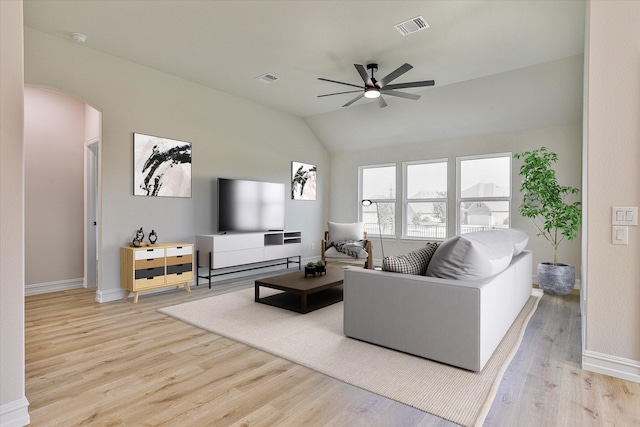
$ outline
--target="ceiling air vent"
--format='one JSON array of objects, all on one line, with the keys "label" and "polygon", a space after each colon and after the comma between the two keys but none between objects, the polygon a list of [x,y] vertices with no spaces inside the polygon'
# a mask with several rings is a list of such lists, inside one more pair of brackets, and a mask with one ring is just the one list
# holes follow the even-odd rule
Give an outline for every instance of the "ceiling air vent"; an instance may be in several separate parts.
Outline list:
[{"label": "ceiling air vent", "polygon": [[426,21],[421,15],[417,17],[409,20],[398,24],[393,27],[402,35],[405,36],[410,34],[424,29],[429,28],[429,25]]},{"label": "ceiling air vent", "polygon": [[267,74],[262,75],[255,78],[255,80],[256,80],[262,83],[267,84],[271,83],[279,79],[280,78],[272,74],[267,73]]}]

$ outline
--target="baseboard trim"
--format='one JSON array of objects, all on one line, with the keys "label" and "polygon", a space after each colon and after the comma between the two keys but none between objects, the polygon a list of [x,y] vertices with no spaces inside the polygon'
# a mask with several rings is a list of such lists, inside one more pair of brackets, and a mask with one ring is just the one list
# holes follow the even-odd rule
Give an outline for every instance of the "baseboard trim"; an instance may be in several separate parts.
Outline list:
[{"label": "baseboard trim", "polygon": [[84,287],[84,278],[80,278],[76,279],[71,279],[65,280],[31,284],[25,284],[25,296],[37,295],[42,294],[61,291],[82,288]]},{"label": "baseboard trim", "polygon": [[585,370],[638,383],[640,383],[640,362],[633,360],[618,357],[591,351],[585,350],[582,355],[582,368]]},{"label": "baseboard trim", "polygon": [[30,417],[28,411],[29,402],[26,397],[22,397],[21,399],[1,405],[0,408],[0,427],[22,427],[30,424]]},{"label": "baseboard trim", "polygon": [[[116,288],[118,289],[113,289],[104,291],[96,290],[96,296],[95,301],[99,303],[103,303],[116,301],[123,300],[125,292],[125,290],[121,288]],[[144,291],[139,294],[140,297],[147,295],[175,290],[176,288],[173,286],[169,286],[167,287]],[[189,285],[192,289],[195,285],[195,282],[191,281],[193,282],[189,282]],[[135,294],[131,293],[128,298],[133,299]]]},{"label": "baseboard trim", "polygon": [[[575,282],[574,287],[574,291],[579,291],[581,286],[581,282],[580,279],[576,279]],[[538,281],[537,280],[537,275],[533,275],[532,278],[532,283],[537,285]]]},{"label": "baseboard trim", "polygon": [[[580,294],[580,290],[576,288],[575,288],[569,292],[568,295],[575,295],[579,296]],[[535,284],[535,282],[532,286],[537,289],[541,289],[538,284]]]},{"label": "baseboard trim", "polygon": [[107,290],[104,291],[100,290],[96,290],[96,296],[95,301],[99,303],[103,303],[115,301],[123,299],[124,293],[125,293],[124,289],[119,288],[115,289]]}]

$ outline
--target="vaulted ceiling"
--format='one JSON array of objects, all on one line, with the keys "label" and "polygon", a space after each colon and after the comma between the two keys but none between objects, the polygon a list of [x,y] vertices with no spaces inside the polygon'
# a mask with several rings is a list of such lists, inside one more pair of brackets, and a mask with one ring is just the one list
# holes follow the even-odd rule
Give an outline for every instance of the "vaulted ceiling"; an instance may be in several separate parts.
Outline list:
[{"label": "vaulted ceiling", "polygon": [[[178,1],[24,0],[25,26],[71,41],[70,32],[86,34],[85,46],[302,117],[331,152],[365,149],[383,145],[429,142],[480,134],[495,133],[580,122],[582,114],[582,80],[585,22],[585,0],[528,1],[524,0],[428,1],[269,1]],[[348,107],[340,107],[358,94],[347,94],[318,98],[318,95],[354,89],[316,79],[320,77],[359,85],[363,84],[353,64],[379,63],[378,79],[406,62],[415,67],[393,83],[434,79],[435,87],[404,90],[422,95],[418,101],[386,96],[387,108],[379,108],[375,100],[362,99]],[[422,15],[431,27],[403,37],[394,25]],[[266,85],[254,78],[269,72],[279,79]]]}]

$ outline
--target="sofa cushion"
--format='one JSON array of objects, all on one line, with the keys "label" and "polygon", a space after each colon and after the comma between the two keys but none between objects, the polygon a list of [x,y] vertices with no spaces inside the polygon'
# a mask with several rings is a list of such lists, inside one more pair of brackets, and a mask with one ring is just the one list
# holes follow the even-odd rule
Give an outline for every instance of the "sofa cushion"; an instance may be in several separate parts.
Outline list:
[{"label": "sofa cushion", "polygon": [[503,271],[509,264],[512,258],[515,248],[513,233],[503,232],[507,230],[480,231],[452,237],[446,240],[439,246],[429,264],[426,275],[429,276],[450,279],[476,279],[490,277]]},{"label": "sofa cushion", "polygon": [[328,224],[329,243],[349,241],[355,241],[362,240],[364,235],[364,222],[350,223],[338,223],[329,221]]},{"label": "sofa cushion", "polygon": [[424,248],[420,248],[407,254],[399,256],[388,256],[383,258],[383,270],[386,271],[406,274],[425,275],[427,270],[428,265],[432,257],[436,251],[440,243],[430,242]]},{"label": "sofa cushion", "polygon": [[518,229],[507,229],[503,231],[507,234],[512,241],[514,249],[513,257],[518,256],[526,247],[528,242],[529,236],[525,231]]}]

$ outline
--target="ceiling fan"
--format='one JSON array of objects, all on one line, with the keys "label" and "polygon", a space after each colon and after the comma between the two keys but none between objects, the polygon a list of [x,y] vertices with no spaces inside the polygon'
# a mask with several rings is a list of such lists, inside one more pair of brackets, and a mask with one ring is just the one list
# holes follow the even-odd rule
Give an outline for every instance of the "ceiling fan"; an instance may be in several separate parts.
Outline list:
[{"label": "ceiling fan", "polygon": [[[388,106],[381,95],[382,94],[399,97],[407,99],[416,100],[420,98],[420,95],[397,91],[397,89],[431,86],[435,84],[434,80],[423,81],[394,84],[388,84],[414,67],[406,63],[384,77],[379,82],[374,78],[374,74],[378,69],[378,64],[372,63],[367,65],[366,68],[360,64],[353,64],[364,82],[364,87],[353,84],[322,78],[318,78],[318,80],[340,84],[360,88],[357,90],[333,93],[317,96],[322,97],[351,93],[361,92],[360,94],[342,106],[343,107],[349,106],[363,97],[371,99],[378,98],[378,103],[380,108]],[[371,70],[371,76],[367,75],[367,70]]]}]

